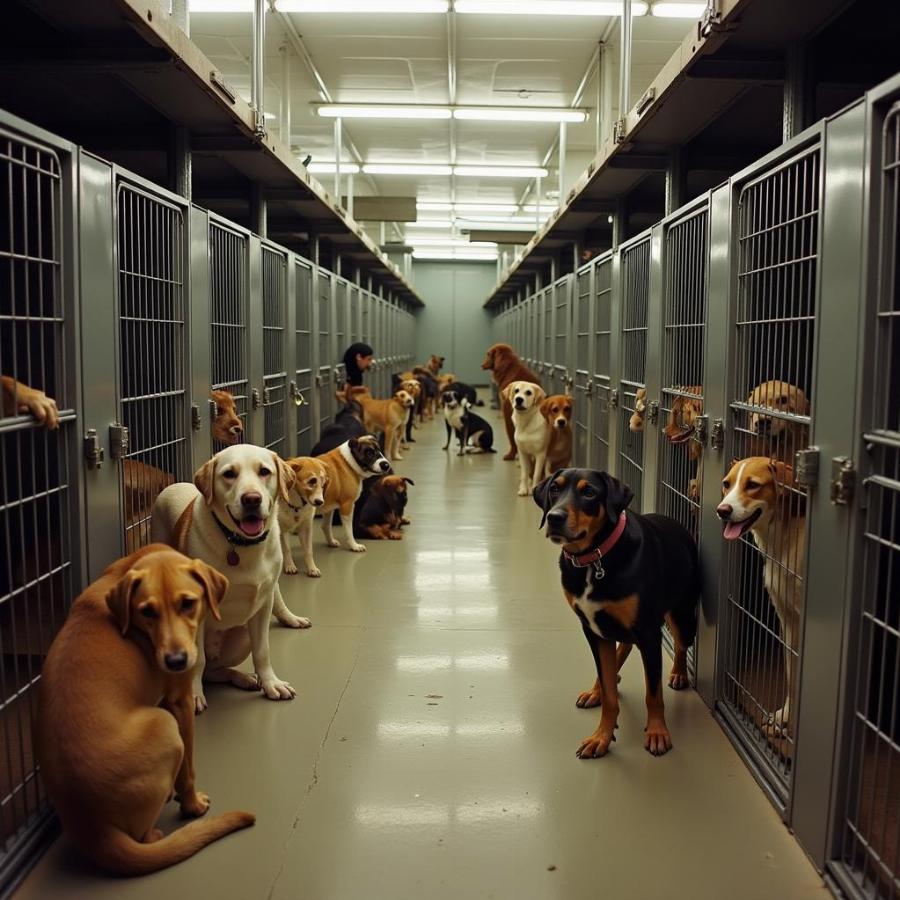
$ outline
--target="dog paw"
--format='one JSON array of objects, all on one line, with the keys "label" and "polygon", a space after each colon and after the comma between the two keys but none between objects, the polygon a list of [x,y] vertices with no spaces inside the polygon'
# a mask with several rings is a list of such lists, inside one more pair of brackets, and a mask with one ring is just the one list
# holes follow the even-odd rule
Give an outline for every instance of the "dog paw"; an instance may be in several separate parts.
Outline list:
[{"label": "dog paw", "polygon": [[262,685],[262,690],[267,699],[276,701],[293,699],[296,695],[295,689],[288,683],[276,678],[266,680]]},{"label": "dog paw", "polygon": [[285,562],[283,569],[284,573],[290,575],[297,574],[298,570],[297,567],[293,561]]},{"label": "dog paw", "polygon": [[182,817],[194,818],[201,817],[208,811],[211,802],[209,796],[203,792],[195,791],[192,796],[185,798],[177,797],[181,810]]},{"label": "dog paw", "polygon": [[338,548],[340,545],[339,540],[334,539],[326,541],[326,545],[331,548]]},{"label": "dog paw", "polygon": [[309,618],[304,617],[300,617],[288,612],[288,614],[277,617],[280,623],[287,627],[297,629],[303,629],[311,627],[311,622]]},{"label": "dog paw", "polygon": [[596,688],[591,689],[580,693],[576,701],[577,708],[594,708],[601,705],[602,695],[600,690]]},{"label": "dog paw", "polygon": [[208,708],[208,703],[204,693],[201,692],[194,695],[194,704],[195,714],[199,715]]},{"label": "dog paw", "polygon": [[783,738],[788,736],[789,728],[789,720],[784,709],[779,709],[770,715],[767,720],[762,729],[764,734],[769,737],[778,738]]},{"label": "dog paw", "polygon": [[360,553],[366,552],[367,548],[363,545],[359,544],[355,544],[350,546],[349,548],[351,552]]},{"label": "dog paw", "polygon": [[649,722],[645,728],[645,734],[644,745],[646,750],[655,756],[660,756],[671,750],[673,745],[670,734],[664,721],[659,722]]},{"label": "dog paw", "polygon": [[669,687],[674,690],[681,690],[689,687],[689,680],[687,672],[680,671],[676,671],[673,669],[670,674],[668,682]]},{"label": "dog paw", "polygon": [[527,487],[520,486],[516,494],[520,497],[526,497],[530,495],[530,493]]},{"label": "dog paw", "polygon": [[388,539],[394,541],[399,541],[403,539],[403,533],[394,531],[396,532],[388,532]]},{"label": "dog paw", "polygon": [[305,568],[305,574],[309,577],[316,578],[321,577],[322,573],[315,565]]},{"label": "dog paw", "polygon": [[242,690],[252,691],[256,691],[260,690],[260,683],[256,674],[242,672],[238,670],[232,670],[230,674],[230,681],[232,685]]},{"label": "dog paw", "polygon": [[517,454],[514,452],[509,452],[501,458],[506,461],[512,461],[516,459]]},{"label": "dog paw", "polygon": [[576,752],[576,756],[581,759],[599,758],[605,755],[608,751],[611,742],[615,741],[615,736],[613,732],[598,728],[593,734],[583,740]]}]

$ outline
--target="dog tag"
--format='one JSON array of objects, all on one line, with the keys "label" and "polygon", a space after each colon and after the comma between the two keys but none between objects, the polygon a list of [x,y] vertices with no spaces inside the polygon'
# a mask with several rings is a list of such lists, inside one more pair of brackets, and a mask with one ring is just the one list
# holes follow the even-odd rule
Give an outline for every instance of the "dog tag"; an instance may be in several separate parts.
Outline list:
[{"label": "dog tag", "polygon": [[240,562],[240,558],[237,552],[233,548],[229,550],[226,556],[226,560],[229,566],[237,566]]}]

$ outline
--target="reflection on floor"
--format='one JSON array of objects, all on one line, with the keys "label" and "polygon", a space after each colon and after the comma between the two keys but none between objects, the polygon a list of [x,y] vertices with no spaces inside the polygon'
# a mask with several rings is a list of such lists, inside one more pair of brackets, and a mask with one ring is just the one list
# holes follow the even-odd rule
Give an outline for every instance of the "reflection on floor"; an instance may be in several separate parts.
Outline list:
[{"label": "reflection on floor", "polygon": [[[675,749],[658,760],[643,751],[644,691],[639,655],[633,653],[623,672],[619,737],[606,759],[580,762],[574,755],[580,740],[594,729],[599,713],[575,708],[575,698],[595,677],[584,637],[560,593],[554,549],[539,535],[537,507],[515,494],[516,467],[497,455],[460,458],[440,451],[444,427],[438,421],[422,429],[399,471],[413,478],[408,512],[413,521],[403,542],[369,542],[366,555],[326,549],[316,533],[316,555],[323,579],[283,578],[286,598],[293,611],[313,617],[313,629],[296,633],[273,625],[273,656],[278,673],[299,688],[296,701],[277,704],[224,686],[209,689],[210,709],[198,721],[197,783],[212,795],[215,809],[244,808],[257,812],[258,825],[207,848],[184,865],[128,883],[96,876],[59,840],[21,889],[22,900],[46,900],[51,897],[168,900],[200,896],[226,900],[383,900],[533,900],[594,900],[598,897],[733,900],[810,898],[831,896],[696,694],[665,692]],[[174,825],[174,809],[161,826]]]}]

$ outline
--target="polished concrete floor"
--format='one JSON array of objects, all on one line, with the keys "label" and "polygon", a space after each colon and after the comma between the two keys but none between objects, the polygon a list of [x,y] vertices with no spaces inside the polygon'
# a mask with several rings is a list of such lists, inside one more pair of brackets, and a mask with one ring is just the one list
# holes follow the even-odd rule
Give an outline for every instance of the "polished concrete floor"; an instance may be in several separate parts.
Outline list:
[{"label": "polished concrete floor", "polygon": [[[215,810],[246,808],[258,814],[256,827],[227,837],[179,866],[139,880],[125,881],[101,877],[80,862],[62,838],[32,873],[18,896],[32,900],[60,897],[165,900],[205,897],[221,900],[475,900],[595,900],[606,897],[672,900],[785,900],[831,896],[696,694],[665,691],[674,750],[658,759],[643,751],[643,683],[639,657],[633,653],[623,672],[619,738],[606,758],[581,762],[574,754],[580,740],[594,729],[599,712],[575,708],[576,693],[593,683],[593,668],[584,637],[560,594],[555,551],[538,533],[539,513],[531,501],[515,497],[516,466],[497,455],[461,458],[441,452],[443,424],[436,422],[417,432],[418,441],[397,469],[415,480],[408,511],[413,522],[403,543],[369,541],[366,555],[326,549],[317,531],[315,552],[324,578],[284,577],[285,597],[294,611],[312,616],[313,629],[297,633],[273,625],[273,657],[277,672],[299,690],[293,703],[276,703],[224,686],[209,689],[210,710],[198,720],[197,784],[212,795]],[[171,811],[161,825],[167,830],[176,820]]]}]

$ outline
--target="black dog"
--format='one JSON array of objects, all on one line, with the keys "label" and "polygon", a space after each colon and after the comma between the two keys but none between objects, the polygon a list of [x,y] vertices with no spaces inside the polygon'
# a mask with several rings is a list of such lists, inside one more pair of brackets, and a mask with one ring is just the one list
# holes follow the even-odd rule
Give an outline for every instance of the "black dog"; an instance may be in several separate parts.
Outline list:
[{"label": "black dog", "polygon": [[319,440],[310,452],[310,456],[319,456],[341,445],[352,437],[360,437],[367,433],[363,423],[363,415],[361,406],[357,401],[351,400],[335,414],[335,420],[324,428]]},{"label": "black dog", "polygon": [[375,539],[402,540],[402,527],[410,521],[404,516],[408,498],[407,485],[415,486],[410,478],[393,475],[386,475],[364,481],[365,488],[354,508],[354,535],[358,538],[366,537]]},{"label": "black dog", "polygon": [[655,756],[671,750],[672,742],[665,722],[662,683],[661,627],[665,619],[673,635],[676,653],[668,684],[676,690],[687,686],[686,652],[696,636],[700,578],[697,548],[690,533],[673,519],[660,515],[642,515],[625,511],[634,495],[631,489],[605,472],[583,469],[560,469],[533,490],[534,501],[543,509],[542,528],[546,522],[546,537],[563,549],[559,560],[565,597],[580,620],[596,664],[597,676],[594,687],[578,696],[578,707],[601,706],[601,719],[596,731],[581,743],[576,754],[581,758],[604,756],[615,735],[618,711],[617,672],[635,643],[642,656],[646,681],[647,723],[644,746]]},{"label": "black dog", "polygon": [[458,455],[464,455],[469,447],[487,453],[495,453],[493,446],[493,431],[488,422],[471,411],[472,402],[462,389],[466,388],[474,394],[474,390],[468,386],[456,383],[442,393],[441,400],[445,423],[447,439],[443,449],[447,451],[454,431],[459,441]]}]

